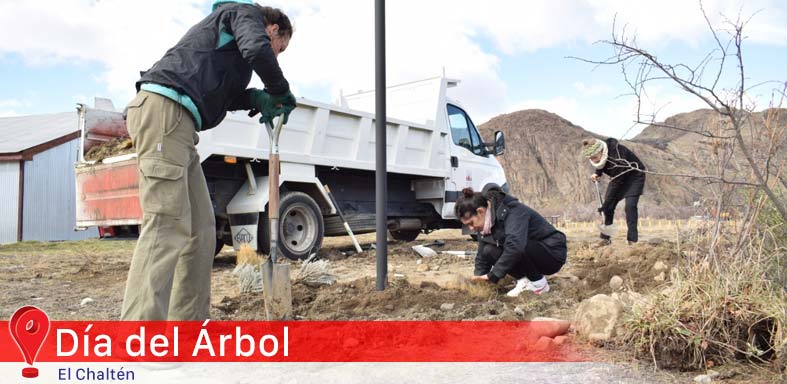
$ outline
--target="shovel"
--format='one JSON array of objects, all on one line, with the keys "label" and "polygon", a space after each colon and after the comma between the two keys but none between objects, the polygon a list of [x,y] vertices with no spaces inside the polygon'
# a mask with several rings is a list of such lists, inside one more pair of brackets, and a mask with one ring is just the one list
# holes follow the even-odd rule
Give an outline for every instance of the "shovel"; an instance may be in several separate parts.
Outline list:
[{"label": "shovel", "polygon": [[266,316],[268,320],[286,320],[292,318],[292,291],[289,264],[277,264],[278,248],[279,208],[279,176],[280,170],[279,147],[278,142],[282,127],[284,118],[280,116],[274,129],[272,122],[265,122],[270,141],[269,152],[269,199],[268,210],[270,234],[270,252],[269,257],[262,267],[263,292]]},{"label": "shovel", "polygon": [[603,206],[603,202],[600,191],[599,186],[599,181],[594,181],[596,191],[599,202],[599,214],[601,218],[601,222],[598,226],[599,230],[603,235],[611,237],[615,235],[615,227],[612,225],[605,225],[605,220],[603,212],[600,210]]}]

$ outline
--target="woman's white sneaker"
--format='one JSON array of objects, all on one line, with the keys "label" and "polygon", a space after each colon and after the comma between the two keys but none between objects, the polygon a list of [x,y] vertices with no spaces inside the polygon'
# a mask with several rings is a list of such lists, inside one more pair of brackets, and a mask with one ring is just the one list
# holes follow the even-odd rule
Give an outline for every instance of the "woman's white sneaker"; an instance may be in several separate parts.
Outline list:
[{"label": "woman's white sneaker", "polygon": [[525,278],[518,279],[515,287],[505,294],[510,297],[515,297],[519,296],[522,292],[527,291],[531,291],[537,294],[547,293],[550,289],[547,281],[545,277],[533,282],[524,277]]},{"label": "woman's white sneaker", "polygon": [[546,278],[542,276],[542,278],[536,281],[530,283],[526,289],[532,291],[536,294],[541,294],[549,292],[550,288]]},{"label": "woman's white sneaker", "polygon": [[506,295],[510,297],[516,297],[524,291],[526,290],[530,283],[530,281],[525,277],[522,278],[517,280],[515,287],[509,291],[508,291]]}]

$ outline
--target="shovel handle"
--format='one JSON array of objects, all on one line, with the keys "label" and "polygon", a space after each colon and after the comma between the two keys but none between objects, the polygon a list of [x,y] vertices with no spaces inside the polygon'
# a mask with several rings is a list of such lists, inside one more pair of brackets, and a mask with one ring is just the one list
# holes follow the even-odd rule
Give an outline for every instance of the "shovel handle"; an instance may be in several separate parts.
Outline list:
[{"label": "shovel handle", "polygon": [[280,168],[279,145],[279,138],[283,125],[283,116],[280,116],[276,123],[275,128],[271,121],[265,121],[265,123],[269,137],[269,194],[268,212],[270,235],[270,261],[275,264],[277,256],[279,217],[279,178]]}]

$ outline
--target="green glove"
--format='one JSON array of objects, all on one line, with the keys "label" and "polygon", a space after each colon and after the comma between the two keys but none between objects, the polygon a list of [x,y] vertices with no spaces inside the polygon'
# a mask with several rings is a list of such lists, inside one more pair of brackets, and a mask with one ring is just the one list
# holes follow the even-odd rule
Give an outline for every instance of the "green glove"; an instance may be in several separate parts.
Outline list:
[{"label": "green glove", "polygon": [[249,115],[252,116],[257,112],[261,113],[260,123],[271,122],[277,116],[283,114],[284,122],[282,123],[287,124],[289,113],[296,107],[296,101],[294,95],[288,91],[280,95],[270,95],[266,90],[252,89],[248,89],[248,102],[252,109]]},{"label": "green glove", "polygon": [[283,118],[284,118],[283,124],[287,124],[289,115],[296,107],[296,100],[294,95],[289,91],[279,95],[272,95],[271,97],[274,105],[278,107],[280,111],[276,114],[284,114]]}]

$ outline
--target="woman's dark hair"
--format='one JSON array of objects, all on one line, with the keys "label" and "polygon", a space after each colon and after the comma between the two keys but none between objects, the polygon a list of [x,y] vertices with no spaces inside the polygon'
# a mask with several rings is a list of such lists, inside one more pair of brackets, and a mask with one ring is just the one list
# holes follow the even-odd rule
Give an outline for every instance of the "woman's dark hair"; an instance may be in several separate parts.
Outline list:
[{"label": "woman's dark hair", "polygon": [[472,188],[464,188],[462,191],[462,195],[455,204],[455,215],[459,218],[469,217],[476,214],[478,208],[486,208],[488,203],[487,199],[483,195],[482,193],[474,192]]},{"label": "woman's dark hair", "polygon": [[294,31],[290,20],[287,15],[283,13],[280,9],[267,6],[262,6],[258,4],[257,6],[262,10],[265,26],[274,24],[279,26],[278,35],[282,37],[291,38]]}]

